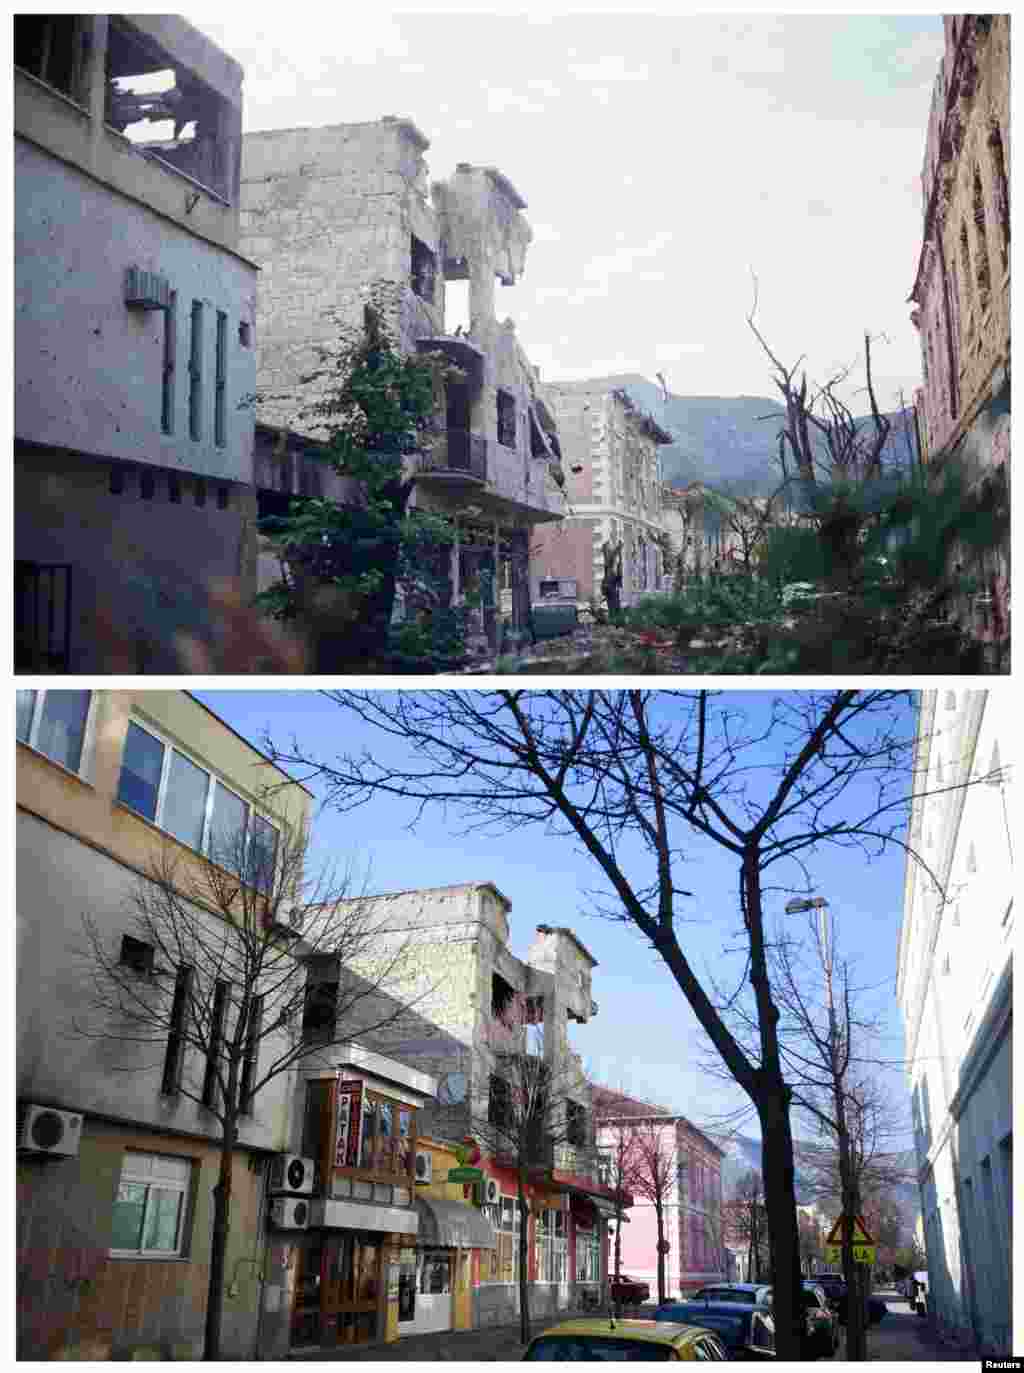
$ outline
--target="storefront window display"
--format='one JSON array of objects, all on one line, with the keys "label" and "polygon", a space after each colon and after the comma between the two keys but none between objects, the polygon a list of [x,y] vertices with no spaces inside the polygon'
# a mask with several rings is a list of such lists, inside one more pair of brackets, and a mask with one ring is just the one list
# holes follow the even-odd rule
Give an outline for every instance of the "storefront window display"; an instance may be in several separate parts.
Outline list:
[{"label": "storefront window display", "polygon": [[577,1282],[596,1283],[601,1282],[601,1239],[599,1230],[595,1228],[585,1230],[578,1226],[576,1236],[576,1254]]},{"label": "storefront window display", "polygon": [[484,1208],[495,1228],[496,1246],[494,1250],[486,1251],[482,1259],[483,1269],[481,1276],[482,1281],[512,1283],[518,1281],[519,1269],[519,1235],[520,1221],[517,1198],[502,1195],[498,1203]]},{"label": "storefront window display", "polygon": [[568,1244],[565,1212],[559,1209],[545,1208],[539,1212],[537,1220],[537,1282],[564,1283],[567,1279]]}]

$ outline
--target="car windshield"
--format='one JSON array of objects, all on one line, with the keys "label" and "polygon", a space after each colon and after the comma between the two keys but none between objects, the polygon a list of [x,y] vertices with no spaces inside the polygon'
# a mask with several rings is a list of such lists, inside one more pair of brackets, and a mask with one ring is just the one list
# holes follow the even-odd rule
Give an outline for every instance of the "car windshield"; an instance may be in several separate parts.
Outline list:
[{"label": "car windshield", "polygon": [[671,1359],[673,1351],[669,1345],[645,1340],[634,1340],[601,1335],[572,1334],[563,1336],[553,1335],[540,1338],[531,1346],[526,1356],[526,1361],[665,1361]]}]

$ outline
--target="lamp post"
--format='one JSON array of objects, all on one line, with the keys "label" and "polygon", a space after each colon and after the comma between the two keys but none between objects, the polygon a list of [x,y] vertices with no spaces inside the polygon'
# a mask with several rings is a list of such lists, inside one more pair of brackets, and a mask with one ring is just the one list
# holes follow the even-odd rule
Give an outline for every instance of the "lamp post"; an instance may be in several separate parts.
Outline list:
[{"label": "lamp post", "polygon": [[860,1268],[853,1263],[853,1225],[861,1210],[859,1187],[852,1164],[849,1129],[847,1123],[845,1078],[849,1060],[849,1045],[847,1035],[839,1030],[833,1000],[833,964],[834,932],[833,923],[827,914],[828,902],[823,896],[790,900],[785,907],[786,914],[792,914],[816,910],[818,915],[816,932],[820,959],[825,979],[829,1031],[827,1043],[839,1161],[842,1219],[842,1265],[847,1288],[847,1337],[846,1358],[861,1361],[866,1359],[866,1323],[867,1287],[860,1279]]}]

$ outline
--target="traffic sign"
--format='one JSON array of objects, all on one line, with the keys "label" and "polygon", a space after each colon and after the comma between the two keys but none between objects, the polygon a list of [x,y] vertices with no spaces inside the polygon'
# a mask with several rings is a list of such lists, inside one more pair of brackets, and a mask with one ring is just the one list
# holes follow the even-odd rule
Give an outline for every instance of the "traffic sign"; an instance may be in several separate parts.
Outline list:
[{"label": "traffic sign", "polygon": [[[852,1218],[852,1239],[855,1246],[874,1246],[874,1241],[867,1231],[862,1217],[857,1216]],[[836,1220],[825,1241],[826,1245],[833,1246],[842,1244],[844,1231],[849,1227],[851,1218],[843,1214]]]}]

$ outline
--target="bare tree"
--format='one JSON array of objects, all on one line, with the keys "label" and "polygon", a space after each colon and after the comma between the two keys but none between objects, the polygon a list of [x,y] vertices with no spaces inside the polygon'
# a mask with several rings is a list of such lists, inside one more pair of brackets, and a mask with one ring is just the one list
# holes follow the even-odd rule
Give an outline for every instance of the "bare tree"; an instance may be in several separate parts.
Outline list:
[{"label": "bare tree", "polygon": [[[579,1059],[546,1036],[538,999],[515,992],[483,1026],[481,1047],[473,1051],[479,1061],[471,1106],[471,1132],[484,1151],[515,1172],[517,1181],[518,1239],[518,1274],[521,1340],[525,1345],[530,1335],[528,1268],[528,1222],[531,1211],[525,1188],[537,1166],[559,1166],[559,1155],[566,1150],[592,1151],[591,1125],[584,1104],[589,1094]],[[477,1090],[477,1082],[486,1083],[486,1091]]]},{"label": "bare tree", "polygon": [[768,1248],[768,1231],[764,1189],[760,1174],[755,1170],[748,1170],[737,1182],[732,1200],[724,1203],[727,1229],[735,1242],[745,1243],[747,1250],[747,1281],[760,1282],[767,1270]]},{"label": "bare tree", "polygon": [[632,1194],[634,1190],[629,1125],[620,1119],[604,1120],[595,1095],[595,1122],[598,1135],[599,1164],[606,1185],[613,1191],[614,1199],[615,1238],[613,1268],[615,1284],[621,1279],[621,1245],[623,1218],[626,1210],[632,1203]]},{"label": "bare tree", "polygon": [[[760,714],[746,701],[721,704],[711,692],[501,690],[386,693],[347,690],[328,693],[345,711],[346,731],[370,729],[370,743],[331,762],[266,741],[272,758],[320,779],[328,804],[345,811],[375,795],[411,799],[418,817],[430,805],[450,806],[466,817],[464,832],[522,832],[534,827],[575,838],[605,883],[594,895],[594,912],[638,930],[661,958],[733,1078],[750,1100],[760,1122],[780,1358],[800,1358],[804,1334],[791,1120],[792,1091],[781,1056],[763,913],[766,884],[781,863],[789,863],[809,886],[804,860],[823,845],[838,846],[872,857],[894,843],[922,862],[904,835],[914,783],[915,737],[904,692],[855,690],[758,696]],[[740,1044],[713,1003],[687,956],[681,878],[684,838],[713,843],[733,857],[744,957],[757,1017],[757,1041],[752,1052]],[[622,846],[630,848],[628,869],[619,858]]]},{"label": "bare tree", "polygon": [[676,1182],[675,1123],[654,1117],[646,1117],[635,1122],[630,1126],[629,1155],[633,1188],[636,1193],[654,1207],[657,1237],[657,1276],[659,1305],[667,1300],[665,1276],[665,1257],[668,1247],[665,1231],[666,1209],[671,1200]]},{"label": "bare tree", "polygon": [[409,1009],[389,993],[402,982],[405,950],[392,948],[382,955],[365,904],[353,896],[351,880],[328,868],[314,875],[307,871],[308,836],[282,829],[275,842],[268,830],[222,834],[210,855],[188,854],[169,842],[156,851],[128,901],[129,940],[112,942],[109,924],[89,911],[83,914],[84,937],[78,950],[86,1007],[69,1022],[69,1034],[103,1041],[108,1068],[160,1074],[161,1095],[194,1102],[219,1129],[220,1171],[215,1189],[203,1358],[219,1359],[227,1246],[230,1232],[233,1160],[244,1125],[268,1085],[334,1044],[402,1022]]}]

